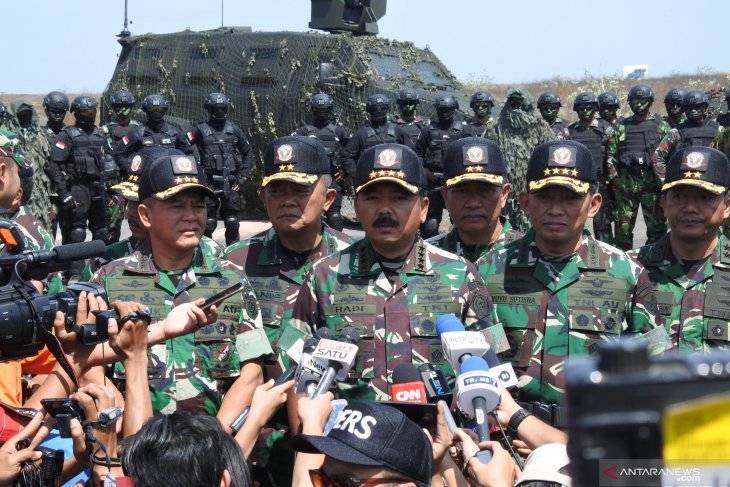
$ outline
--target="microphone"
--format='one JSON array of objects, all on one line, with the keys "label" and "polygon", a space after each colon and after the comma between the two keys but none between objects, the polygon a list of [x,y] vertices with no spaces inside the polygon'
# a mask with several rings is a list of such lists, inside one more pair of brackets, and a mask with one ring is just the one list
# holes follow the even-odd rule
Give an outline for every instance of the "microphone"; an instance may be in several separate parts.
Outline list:
[{"label": "microphone", "polygon": [[515,386],[519,383],[513,367],[511,363],[501,363],[493,348],[490,347],[482,357],[487,362],[491,375],[496,378],[507,388]]},{"label": "microphone", "polygon": [[327,361],[327,366],[316,388],[308,397],[313,398],[325,393],[336,379],[340,381],[345,380],[358,355],[358,343],[360,338],[359,334],[353,327],[347,326],[341,330],[338,340],[321,339],[311,357]]},{"label": "microphone", "polygon": [[326,367],[326,362],[312,358],[312,354],[321,339],[333,339],[334,335],[332,331],[328,327],[323,327],[316,330],[313,336],[308,339],[305,343],[306,346],[298,357],[289,356],[298,363],[294,377],[297,384],[295,391],[297,393],[311,393],[323,374]]},{"label": "microphone", "polygon": [[[501,397],[498,381],[489,374],[489,367],[484,359],[480,357],[468,357],[461,365],[461,373],[457,378],[457,405],[462,412],[475,419],[477,426],[476,431],[479,442],[489,441],[489,427],[487,419],[487,415],[497,407]],[[483,463],[488,463],[492,455],[489,450],[481,450],[476,457]]]},{"label": "microphone", "polygon": [[489,345],[482,333],[478,331],[465,331],[464,327],[460,320],[453,314],[446,314],[439,317],[436,324],[437,333],[441,340],[443,350],[457,375],[461,372],[461,363],[470,357],[475,356],[480,357],[490,349]]},{"label": "microphone", "polygon": [[390,387],[392,401],[402,403],[419,403],[423,404],[427,402],[427,392],[418,370],[412,363],[400,363],[395,366],[392,376],[392,383]]},{"label": "microphone", "polygon": [[[425,387],[427,401],[431,403],[436,403],[442,400],[450,404],[453,397],[452,392],[441,370],[435,368],[429,363],[423,363],[418,368],[420,377]],[[394,374],[394,383],[395,381],[395,372]]]}]

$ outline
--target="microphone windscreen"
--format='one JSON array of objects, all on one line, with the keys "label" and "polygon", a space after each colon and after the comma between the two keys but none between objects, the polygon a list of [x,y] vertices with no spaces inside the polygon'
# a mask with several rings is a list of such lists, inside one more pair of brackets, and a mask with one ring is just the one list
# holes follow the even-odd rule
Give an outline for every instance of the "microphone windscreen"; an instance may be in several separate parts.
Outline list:
[{"label": "microphone windscreen", "polygon": [[315,331],[314,335],[316,338],[323,339],[334,339],[334,334],[331,329],[325,326],[323,326]]},{"label": "microphone windscreen", "polygon": [[310,353],[314,352],[319,341],[319,339],[317,338],[311,337],[304,342],[302,349],[302,353]]},{"label": "microphone windscreen", "polygon": [[451,314],[449,315],[443,315],[437,319],[436,330],[437,328],[437,333],[440,337],[443,333],[450,332],[455,332],[464,331],[464,327],[460,320]]},{"label": "microphone windscreen", "polygon": [[487,363],[484,359],[480,357],[473,356],[464,360],[461,364],[461,374],[473,371],[488,371],[489,367]]},{"label": "microphone windscreen", "polygon": [[56,255],[56,262],[60,263],[71,262],[73,261],[87,259],[104,255],[106,247],[103,241],[99,240],[93,240],[88,242],[84,242],[62,245],[54,248]]},{"label": "microphone windscreen", "polygon": [[392,384],[399,384],[415,382],[422,382],[420,375],[417,368],[411,363],[398,363],[393,370],[392,379]]},{"label": "microphone windscreen", "polygon": [[337,340],[340,341],[345,341],[353,344],[357,344],[360,339],[360,333],[354,328],[350,326],[346,326],[341,330]]}]

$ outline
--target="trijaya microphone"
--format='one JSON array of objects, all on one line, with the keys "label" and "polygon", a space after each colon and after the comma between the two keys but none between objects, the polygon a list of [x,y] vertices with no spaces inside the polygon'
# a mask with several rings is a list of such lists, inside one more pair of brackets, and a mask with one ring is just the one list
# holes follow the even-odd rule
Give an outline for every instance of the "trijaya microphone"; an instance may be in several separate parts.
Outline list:
[{"label": "trijaya microphone", "polygon": [[[461,365],[461,374],[456,378],[457,402],[459,408],[462,412],[475,419],[477,426],[476,430],[479,442],[490,440],[489,433],[488,414],[497,408],[501,396],[498,382],[489,372],[489,367],[484,359],[480,357],[469,357]],[[482,450],[476,456],[483,463],[487,463],[492,457],[490,450]]]}]

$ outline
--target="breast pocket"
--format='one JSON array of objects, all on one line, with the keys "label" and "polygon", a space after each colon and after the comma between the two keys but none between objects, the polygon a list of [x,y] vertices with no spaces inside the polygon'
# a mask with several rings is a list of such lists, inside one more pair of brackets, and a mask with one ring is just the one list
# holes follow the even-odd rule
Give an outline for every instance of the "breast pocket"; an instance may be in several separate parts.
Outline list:
[{"label": "breast pocket", "polygon": [[[704,304],[704,324],[702,334],[703,341],[709,345],[709,348],[717,348],[726,349],[730,343],[730,335],[729,331],[730,323],[730,298],[717,292],[715,289],[709,289],[709,285],[705,293]],[[689,330],[683,330],[686,335]]]},{"label": "breast pocket", "polygon": [[[438,316],[424,313],[414,313],[409,311],[409,326],[411,349],[412,363],[417,366],[426,363],[430,363],[435,367],[441,369],[445,375],[453,375],[453,369],[445,357],[441,343],[436,330],[436,321]],[[455,307],[459,307],[458,303],[454,303]],[[459,310],[455,310],[457,316]]]},{"label": "breast pocket", "polygon": [[617,339],[621,331],[623,313],[616,310],[610,309],[587,307],[572,307],[569,313],[569,353],[577,355],[593,354],[597,351],[598,343]]},{"label": "breast pocket", "polygon": [[214,379],[220,379],[230,377],[239,373],[239,367],[235,345],[235,339],[237,331],[237,325],[229,321],[220,321],[209,325],[195,332],[194,345],[195,361],[207,377]]}]

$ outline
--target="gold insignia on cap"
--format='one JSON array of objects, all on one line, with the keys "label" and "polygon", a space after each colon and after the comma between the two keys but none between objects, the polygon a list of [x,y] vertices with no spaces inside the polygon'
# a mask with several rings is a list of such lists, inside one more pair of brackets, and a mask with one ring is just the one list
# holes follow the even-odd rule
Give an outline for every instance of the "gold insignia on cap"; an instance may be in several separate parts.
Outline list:
[{"label": "gold insignia on cap", "polygon": [[699,152],[692,152],[686,155],[686,166],[690,168],[695,169],[702,167],[704,159],[704,155]]},{"label": "gold insignia on cap", "polygon": [[472,163],[477,163],[482,161],[486,159],[484,156],[483,148],[480,146],[471,146],[466,152],[466,160]]},{"label": "gold insignia on cap", "polygon": [[570,149],[564,147],[560,147],[555,149],[553,153],[553,159],[555,163],[561,165],[565,165],[571,162],[571,153]]},{"label": "gold insignia on cap", "polygon": [[284,162],[288,161],[293,158],[294,152],[292,146],[288,144],[284,144],[279,146],[277,150],[277,155],[276,159]]},{"label": "gold insignia on cap", "polygon": [[131,163],[130,167],[131,171],[136,172],[138,172],[141,166],[142,162],[142,157],[139,155],[135,155],[132,160]]},{"label": "gold insignia on cap", "polygon": [[175,160],[175,165],[176,169],[182,172],[188,172],[192,171],[193,167],[193,163],[191,159],[187,157],[177,157]]},{"label": "gold insignia on cap", "polygon": [[397,154],[394,150],[390,149],[385,149],[378,154],[378,160],[379,164],[385,167],[390,167],[394,165],[398,162],[397,159]]}]

